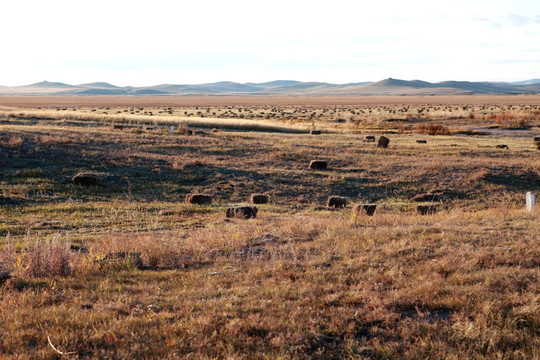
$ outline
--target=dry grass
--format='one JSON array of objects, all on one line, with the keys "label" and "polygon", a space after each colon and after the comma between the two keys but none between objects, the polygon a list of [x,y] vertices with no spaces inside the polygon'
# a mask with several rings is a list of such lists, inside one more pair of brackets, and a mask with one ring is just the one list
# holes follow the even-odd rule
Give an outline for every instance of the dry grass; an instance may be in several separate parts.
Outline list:
[{"label": "dry grass", "polygon": [[407,103],[403,103],[403,97],[324,97],[291,97],[287,98],[275,97],[228,97],[146,97],[132,99],[128,97],[84,97],[75,99],[68,97],[24,97],[0,97],[0,104],[26,106],[14,108],[3,107],[4,114],[14,116],[35,116],[41,119],[70,119],[74,121],[115,123],[120,122],[127,125],[176,125],[217,128],[290,132],[307,131],[315,126],[326,131],[394,131],[398,128],[405,131],[412,130],[418,125],[442,124],[453,132],[474,127],[494,126],[511,129],[526,126],[537,126],[540,121],[540,110],[536,96],[443,96],[423,97],[407,97]]},{"label": "dry grass", "polygon": [[6,108],[0,110],[0,117],[6,117],[30,119],[51,120],[70,120],[111,124],[144,125],[169,126],[171,125],[180,126],[180,129],[190,127],[210,128],[249,131],[262,131],[292,133],[306,133],[309,129],[298,127],[287,127],[266,121],[215,119],[217,118],[200,118],[194,119],[178,116],[155,116],[112,114],[82,113],[79,111],[68,111],[21,109],[14,109]]},{"label": "dry grass", "polygon": [[450,134],[450,130],[448,128],[441,125],[435,124],[421,124],[416,127],[416,132],[421,133],[426,133],[430,135],[446,135]]},{"label": "dry grass", "polygon": [[134,97],[124,96],[0,96],[0,104],[4,106],[25,107],[73,107],[77,108],[84,107],[107,108],[122,107],[126,108],[139,107],[190,107],[201,106],[206,107],[257,106],[261,107],[282,106],[308,106],[318,108],[341,106],[367,106],[380,107],[397,105],[401,106],[422,107],[426,105],[459,107],[465,104],[469,106],[482,107],[489,109],[493,106],[515,106],[519,104],[526,106],[538,104],[538,95],[469,95],[429,96],[378,96],[340,96],[336,97],[328,96],[289,96],[285,97],[275,96],[178,96],[140,96]]},{"label": "dry grass", "polygon": [[[454,358],[534,359],[540,357],[540,246],[540,212],[524,212],[524,192],[540,193],[540,160],[530,137],[507,132],[479,137],[454,132],[467,121],[491,127],[496,119],[483,119],[480,105],[434,107],[396,103],[377,106],[321,108],[291,107],[288,111],[278,106],[226,109],[227,115],[292,112],[295,119],[274,121],[327,126],[337,133],[317,135],[199,129],[192,134],[139,128],[111,129],[108,114],[92,114],[91,107],[68,111],[82,114],[79,119],[29,120],[26,115],[0,119],[0,212],[0,260],[15,275],[0,288],[0,358],[59,358],[49,342],[72,358]],[[247,202],[252,193],[270,194],[272,204],[260,205],[256,220],[225,219],[226,206]],[[354,203],[378,203],[375,216],[352,216],[350,208],[324,211],[324,203],[330,195],[347,196]],[[442,194],[438,214],[418,216],[410,197],[427,191]],[[91,171],[101,177],[100,186],[88,188],[72,184],[70,178],[79,171]],[[389,149],[377,149],[375,144],[362,142],[363,133],[391,131]],[[186,193],[211,193],[216,201],[207,207],[183,204]],[[141,252],[143,267],[139,269],[133,261],[104,261],[108,253]],[[357,111],[364,110],[365,121],[337,123],[333,120]],[[328,159],[328,171],[308,170],[310,159]],[[450,129],[449,133],[421,137],[415,130],[439,128]],[[225,115],[224,104],[202,111]],[[406,107],[411,116],[402,111],[399,122],[387,120]],[[493,113],[503,113],[508,105],[493,106]],[[193,109],[173,110],[167,117]],[[534,128],[537,118],[530,118],[527,125]],[[509,150],[494,148],[503,141]],[[428,139],[427,144],[416,144],[417,138]]]},{"label": "dry grass", "polygon": [[[48,335],[59,348],[82,357],[146,357],[180,356],[254,358],[267,356],[311,358],[376,357],[420,358],[505,357],[532,358],[538,355],[539,267],[540,250],[534,245],[540,234],[537,215],[527,215],[523,211],[501,207],[479,212],[453,211],[426,217],[388,212],[350,222],[345,214],[331,217],[309,215],[268,217],[252,222],[215,224],[212,228],[160,236],[120,234],[90,244],[90,254],[97,256],[111,250],[143,251],[145,264],[164,270],[143,271],[127,266],[76,265],[87,255],[73,254],[72,275],[45,283],[31,277],[12,281],[2,295],[2,307],[11,309],[2,315],[2,325],[14,336],[1,339],[6,354],[20,354],[19,349],[29,343],[45,356],[54,354],[45,340]],[[253,252],[252,240],[269,231],[278,241],[256,246],[266,251]],[[32,318],[39,319],[42,331],[34,331]],[[518,237],[509,226],[528,229]]]},{"label": "dry grass", "polygon": [[70,250],[68,244],[60,242],[58,236],[44,242],[40,239],[36,238],[35,239],[27,238],[26,243],[25,250],[21,258],[16,259],[17,268],[15,272],[24,277],[38,277],[65,276],[69,275],[71,271],[70,262]]},{"label": "dry grass", "polygon": [[23,144],[23,140],[22,137],[18,136],[13,136],[3,141],[0,145],[1,146],[5,148],[18,148]]}]

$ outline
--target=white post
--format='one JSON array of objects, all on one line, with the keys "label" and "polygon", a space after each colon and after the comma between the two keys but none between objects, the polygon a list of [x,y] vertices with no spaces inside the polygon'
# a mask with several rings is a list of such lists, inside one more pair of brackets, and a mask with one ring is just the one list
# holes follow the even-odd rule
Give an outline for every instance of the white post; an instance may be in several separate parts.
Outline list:
[{"label": "white post", "polygon": [[173,133],[175,128],[174,126],[170,126],[170,132]]},{"label": "white post", "polygon": [[526,209],[528,212],[532,212],[534,210],[535,204],[535,197],[533,193],[531,192],[527,192],[526,195]]}]

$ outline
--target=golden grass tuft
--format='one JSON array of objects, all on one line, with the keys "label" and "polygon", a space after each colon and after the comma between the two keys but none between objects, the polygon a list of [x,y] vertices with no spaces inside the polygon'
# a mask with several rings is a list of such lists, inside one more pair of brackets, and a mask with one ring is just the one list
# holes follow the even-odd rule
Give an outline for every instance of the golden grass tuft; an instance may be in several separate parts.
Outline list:
[{"label": "golden grass tuft", "polygon": [[444,126],[437,124],[418,124],[416,128],[416,132],[419,133],[426,133],[430,135],[446,135],[450,134],[450,129]]}]

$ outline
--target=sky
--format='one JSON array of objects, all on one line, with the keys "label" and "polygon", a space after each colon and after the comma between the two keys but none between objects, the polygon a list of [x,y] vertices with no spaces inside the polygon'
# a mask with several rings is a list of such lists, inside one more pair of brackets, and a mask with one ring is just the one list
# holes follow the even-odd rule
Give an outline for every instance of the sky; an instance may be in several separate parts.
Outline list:
[{"label": "sky", "polygon": [[13,86],[24,85],[46,80],[75,84],[102,81],[121,86],[140,86],[162,84],[196,84],[220,81],[261,82],[276,80],[319,81],[337,83],[376,81],[390,77],[408,80],[419,79],[432,82],[448,80],[489,81],[515,81],[540,78],[540,0],[456,0],[452,1],[394,0],[349,1],[259,0],[136,1],[108,0],[79,1],[47,0],[4,1],[0,7],[2,18],[0,25],[0,85]]}]

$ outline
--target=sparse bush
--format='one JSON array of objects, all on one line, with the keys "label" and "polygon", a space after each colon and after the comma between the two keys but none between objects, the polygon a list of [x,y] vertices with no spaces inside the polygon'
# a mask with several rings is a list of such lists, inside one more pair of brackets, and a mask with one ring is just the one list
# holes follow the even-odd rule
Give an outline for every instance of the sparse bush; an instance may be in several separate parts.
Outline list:
[{"label": "sparse bush", "polygon": [[27,235],[26,244],[26,248],[22,255],[22,259],[20,260],[21,272],[23,275],[35,277],[60,276],[64,276],[69,275],[71,271],[70,260],[70,250],[68,242],[61,242],[58,236],[46,241],[43,241],[37,237],[33,238]]},{"label": "sparse bush", "polygon": [[186,126],[181,126],[183,125],[177,127],[176,133],[180,135],[186,135],[188,136],[193,134],[193,131]]},{"label": "sparse bush", "polygon": [[185,162],[177,161],[172,164],[173,169],[177,171],[182,171],[187,169],[191,167],[203,166],[204,164],[202,161],[198,160],[190,160]]},{"label": "sparse bush", "polygon": [[426,133],[430,135],[446,135],[450,134],[450,130],[446,127],[438,124],[418,124],[416,128],[416,132],[419,133]]},{"label": "sparse bush", "polygon": [[6,141],[4,141],[0,143],[0,146],[7,148],[20,148],[23,143],[24,142],[22,137],[18,136],[12,136]]},{"label": "sparse bush", "polygon": [[17,254],[9,232],[6,237],[6,244],[0,250],[0,264],[2,268],[0,271],[4,270],[3,271],[11,273],[14,269],[15,265],[17,261]]}]

